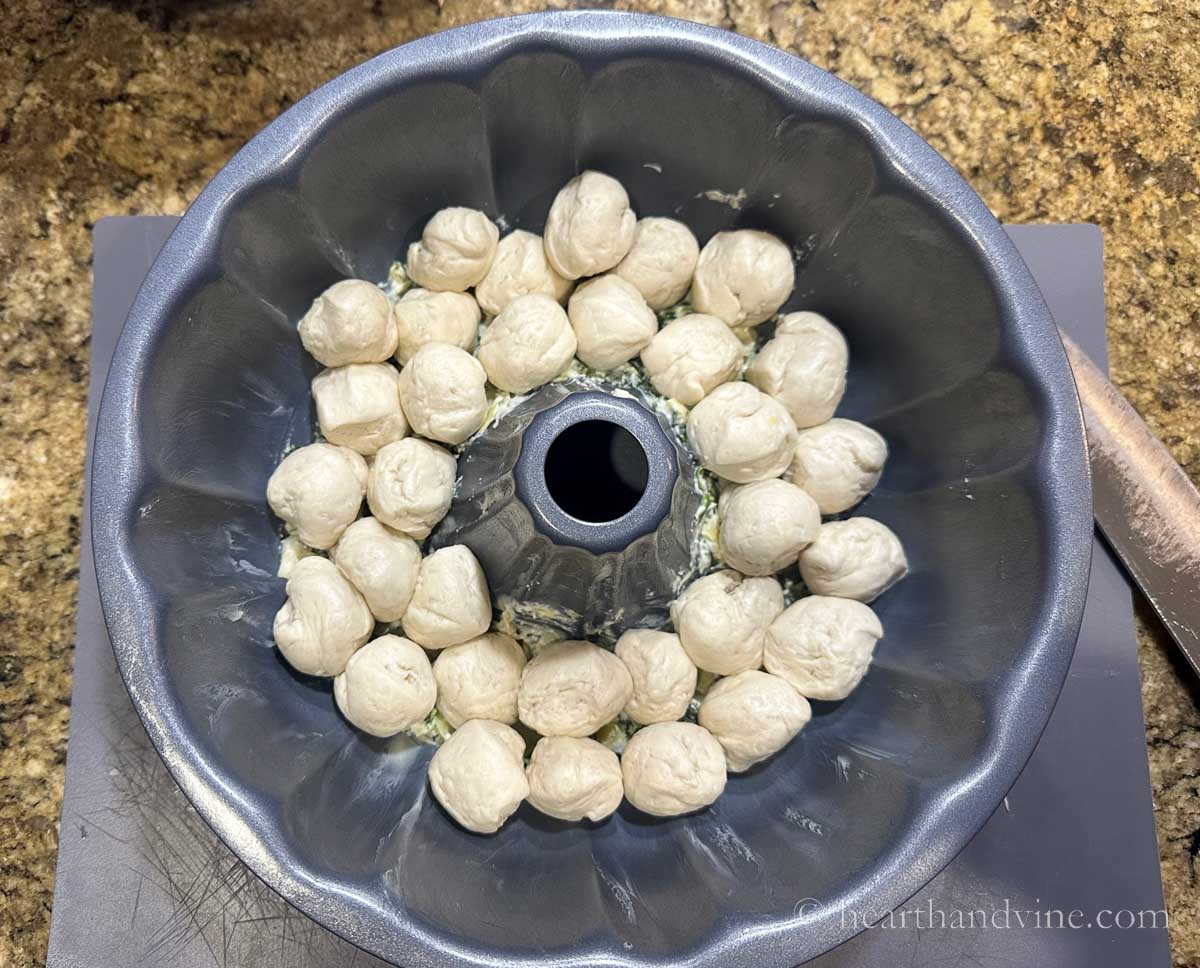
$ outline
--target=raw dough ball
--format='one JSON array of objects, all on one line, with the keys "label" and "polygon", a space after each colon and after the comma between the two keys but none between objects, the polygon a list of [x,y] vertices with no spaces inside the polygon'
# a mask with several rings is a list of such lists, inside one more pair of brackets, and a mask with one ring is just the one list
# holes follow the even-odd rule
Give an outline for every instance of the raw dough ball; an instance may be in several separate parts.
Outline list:
[{"label": "raw dough ball", "polygon": [[633,685],[629,670],[613,653],[585,641],[565,641],[549,645],[525,666],[518,696],[518,708],[520,721],[542,735],[583,737],[594,733],[620,713],[632,695]]},{"label": "raw dough ball", "polygon": [[752,230],[718,232],[706,244],[700,254],[693,280],[691,300],[697,311],[719,317],[730,326],[756,326],[776,313],[790,295],[794,284],[794,267],[792,253],[784,242],[769,233]]},{"label": "raw dough ball", "polygon": [[274,618],[274,638],[280,651],[291,666],[299,672],[316,676],[335,676],[342,672],[348,660],[369,638],[374,626],[374,620],[364,599],[328,558],[309,556],[293,564],[286,586],[287,599]]},{"label": "raw dough ball", "polygon": [[882,625],[870,606],[854,600],[813,595],[799,600],[787,608],[769,627],[764,652],[764,666],[769,672],[786,680],[802,695],[816,700],[841,700],[850,694],[867,672],[876,643],[883,635]]},{"label": "raw dough ball", "polygon": [[631,360],[651,341],[658,329],[657,316],[646,304],[637,290],[629,283],[615,275],[606,275],[585,282],[576,289],[569,300],[568,315],[578,341],[576,355],[587,366],[604,371]]},{"label": "raw dough ball", "polygon": [[633,692],[624,709],[625,714],[633,721],[643,725],[680,719],[686,711],[696,689],[698,672],[676,634],[650,630],[632,629],[623,633],[616,644],[615,653],[628,669],[632,678]]},{"label": "raw dough ball", "polygon": [[298,448],[284,458],[269,478],[267,486],[267,500],[274,513],[293,529],[305,545],[315,549],[329,549],[360,511],[367,480],[367,466],[362,456],[347,448],[325,443],[315,443]]},{"label": "raw dough ball", "polygon": [[673,816],[697,810],[714,802],[724,790],[726,779],[725,754],[719,742],[703,727],[689,722],[669,722],[647,726],[634,733],[626,746],[621,759],[625,796],[639,810],[655,816]]},{"label": "raw dough ball", "polygon": [[399,372],[389,364],[368,363],[348,365],[324,370],[313,379],[312,388],[321,432],[330,443],[347,447],[364,455],[373,455],[385,444],[401,439],[408,433],[408,424],[401,407],[398,389]]},{"label": "raw dough ball", "polygon": [[868,603],[907,574],[907,561],[900,541],[890,529],[876,520],[864,517],[853,517],[823,524],[813,542],[800,554],[799,563],[801,575],[809,590],[815,594],[854,599]]},{"label": "raw dough ball", "polygon": [[802,431],[798,434],[795,452],[785,477],[806,491],[816,502],[822,514],[837,514],[857,504],[871,492],[880,480],[888,452],[885,438],[865,425],[849,419],[835,418],[823,424]]},{"label": "raw dough ball", "polygon": [[370,642],[351,656],[344,671],[334,679],[334,697],[340,711],[357,728],[373,736],[388,737],[423,720],[433,708],[437,691],[430,663],[424,651],[410,640],[394,635],[384,635]]},{"label": "raw dough ball", "polygon": [[349,526],[331,553],[332,559],[342,573],[364,597],[376,620],[383,622],[398,621],[406,609],[414,591],[421,557],[417,544],[410,538],[389,529],[373,517],[363,517]]},{"label": "raw dough ball", "polygon": [[791,417],[780,403],[747,383],[739,381],[718,386],[693,408],[687,419],[688,438],[694,452],[704,467],[727,480],[743,483],[777,477],[788,467],[794,452],[797,430]]},{"label": "raw dough ball", "polygon": [[758,577],[746,578],[734,571],[723,570],[693,581],[671,605],[671,618],[683,647],[695,665],[701,669],[721,675],[731,675],[761,666],[766,629],[784,609],[783,590],[774,578]]},{"label": "raw dough ball", "polygon": [[562,820],[575,821],[585,819],[599,821],[610,815],[618,806],[623,796],[622,770],[617,755],[597,741],[586,738],[548,736],[540,739],[534,748],[526,773],[529,784],[529,801],[538,811]]},{"label": "raw dough ball", "polygon": [[813,311],[786,314],[777,326],[774,337],[765,344],[747,369],[746,378],[761,390],[782,402],[800,428],[812,427],[826,422],[832,417],[845,392],[848,361],[848,349],[843,335],[823,317]]},{"label": "raw dough ball", "polygon": [[502,390],[518,394],[525,393],[554,379],[570,365],[576,350],[576,337],[566,313],[549,295],[524,295],[511,302],[486,329],[481,341],[478,356],[491,382]]},{"label": "raw dough ball", "polygon": [[572,179],[557,194],[548,214],[545,229],[544,246],[549,263],[558,274],[567,279],[576,279],[605,272],[618,264],[632,246],[637,221],[624,188],[619,181],[607,175],[593,171],[587,171]]},{"label": "raw dough ball", "polygon": [[489,629],[492,617],[490,595],[485,576],[474,554],[464,545],[452,545],[432,552],[422,560],[413,596],[402,620],[405,634],[427,649],[438,649],[459,644],[481,635]]},{"label": "raw dough ball", "polygon": [[446,343],[470,352],[475,348],[481,315],[479,306],[470,294],[459,292],[439,292],[423,289],[411,289],[403,295],[393,308],[398,338],[395,359],[405,365],[421,347],[430,342]]},{"label": "raw dough ball", "polygon": [[657,332],[641,354],[641,359],[655,389],[689,407],[696,405],[717,386],[733,378],[737,373],[745,353],[744,347],[732,330],[716,317],[693,313],[676,319]]},{"label": "raw dough ball", "polygon": [[800,488],[783,480],[773,479],[739,486],[722,494],[719,511],[719,543],[721,560],[727,565],[746,575],[769,575],[795,562],[801,550],[814,539],[821,525],[821,516],[816,502]]},{"label": "raw dough ball", "polygon": [[337,367],[353,363],[382,362],[393,354],[396,344],[396,332],[390,303],[381,289],[367,281],[350,279],[338,282],[319,295],[298,325],[299,335],[306,350],[325,367]]},{"label": "raw dough ball", "polygon": [[471,720],[459,727],[434,754],[429,766],[431,788],[437,800],[458,823],[469,831],[486,834],[495,833],[530,792],[523,764],[525,742],[511,726],[485,720]]},{"label": "raw dough ball", "polygon": [[416,540],[423,540],[446,514],[450,506],[457,476],[457,462],[453,455],[436,444],[410,437],[383,447],[373,459],[367,482],[367,498],[372,514],[388,527]]},{"label": "raw dough ball", "polygon": [[637,221],[631,248],[614,270],[615,274],[634,285],[651,308],[657,310],[665,309],[681,301],[689,289],[699,256],[699,245],[691,230],[681,222],[667,218],[649,217]]},{"label": "raw dough ball", "polygon": [[421,346],[401,371],[399,384],[401,403],[413,430],[422,436],[450,444],[461,443],[483,424],[488,404],[486,393],[486,373],[479,360],[459,347],[437,342]]},{"label": "raw dough ball", "polygon": [[729,772],[741,772],[783,748],[811,719],[811,709],[808,702],[784,679],[758,671],[749,671],[718,680],[708,691],[701,703],[698,715],[699,724],[709,730],[724,749]]},{"label": "raw dough ball", "polygon": [[450,207],[440,211],[426,224],[420,241],[409,245],[406,272],[417,285],[429,290],[462,292],[482,281],[490,268],[497,250],[499,229],[483,212],[463,207]]},{"label": "raw dough ball", "polygon": [[513,301],[525,295],[540,294],[564,303],[574,284],[556,272],[547,260],[542,237],[523,230],[515,230],[500,240],[492,266],[474,292],[479,305],[488,315],[497,316]]},{"label": "raw dough ball", "polygon": [[438,685],[438,709],[453,728],[470,719],[484,719],[511,724],[517,722],[517,694],[526,660],[525,653],[513,639],[501,633],[488,633],[458,645],[452,646],[440,652],[434,664],[434,675]]}]

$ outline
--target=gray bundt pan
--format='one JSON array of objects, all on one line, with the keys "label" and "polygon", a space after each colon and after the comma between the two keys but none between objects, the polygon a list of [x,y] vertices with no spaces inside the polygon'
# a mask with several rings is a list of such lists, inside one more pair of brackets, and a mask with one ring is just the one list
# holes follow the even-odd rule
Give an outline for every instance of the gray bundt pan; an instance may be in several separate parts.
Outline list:
[{"label": "gray bundt pan", "polygon": [[[883,910],[908,898],[953,857],[999,803],[1039,738],[1069,665],[1084,598],[1092,525],[1081,417],[1057,331],[1026,269],[986,207],[936,153],[883,108],[805,62],[729,33],[669,20],[615,13],[554,13],[463,26],[391,51],[337,78],[285,113],[245,147],[199,196],[157,259],[130,314],[107,381],[93,462],[95,551],[106,621],[129,692],[165,762],[202,815],[258,875],[304,912],[367,950],[398,964],[794,966],[852,934],[845,909]],[[731,782],[717,805],[694,816],[657,822],[626,808],[599,826],[557,824],[525,806],[495,838],[464,833],[429,796],[424,772],[430,750],[370,739],[339,718],[325,683],[291,673],[271,646],[271,620],[283,597],[276,531],[264,501],[265,480],[286,449],[311,438],[310,359],[301,351],[294,324],[316,293],[343,276],[378,279],[436,209],[462,203],[538,231],[554,192],[574,173],[590,166],[622,179],[639,213],[681,217],[704,239],[718,229],[747,225],[775,231],[798,249],[801,262],[790,308],[816,308],[845,329],[853,360],[843,412],[886,434],[893,454],[882,484],[861,510],[893,527],[907,546],[913,574],[877,603],[887,634],[865,684],[842,704],[820,704],[808,729],[779,756]],[[746,191],[739,209],[704,196]]]}]

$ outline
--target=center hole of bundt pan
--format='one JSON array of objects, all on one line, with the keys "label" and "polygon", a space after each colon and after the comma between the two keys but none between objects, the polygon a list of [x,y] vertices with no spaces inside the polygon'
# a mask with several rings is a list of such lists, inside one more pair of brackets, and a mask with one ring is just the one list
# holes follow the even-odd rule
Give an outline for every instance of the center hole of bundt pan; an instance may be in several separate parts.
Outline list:
[{"label": "center hole of bundt pan", "polygon": [[544,475],[549,496],[564,512],[581,521],[599,523],[617,520],[633,510],[646,490],[649,476],[649,466],[645,450],[634,434],[619,424],[604,419],[590,419],[567,426],[551,443],[544,461]]}]

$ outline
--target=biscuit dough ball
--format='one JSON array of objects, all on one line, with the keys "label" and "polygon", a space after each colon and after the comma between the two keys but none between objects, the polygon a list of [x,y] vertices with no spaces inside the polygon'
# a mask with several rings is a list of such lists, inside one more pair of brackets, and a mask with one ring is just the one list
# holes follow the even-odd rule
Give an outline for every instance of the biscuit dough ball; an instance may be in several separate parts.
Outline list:
[{"label": "biscuit dough ball", "polygon": [[485,719],[510,724],[517,722],[517,694],[526,660],[525,653],[513,639],[501,633],[488,633],[463,643],[441,650],[434,664],[433,671],[438,687],[437,707],[451,726],[456,728],[468,719]]},{"label": "biscuit dough ball", "polygon": [[631,247],[613,272],[636,287],[652,310],[665,309],[681,301],[689,289],[699,256],[699,245],[692,231],[682,222],[667,218],[649,217],[637,221]]},{"label": "biscuit dough ball", "polygon": [[780,322],[773,338],[763,346],[746,371],[746,379],[784,405],[800,429],[824,424],[832,417],[844,394],[849,355],[845,340],[841,333],[818,313],[800,312],[787,314]]},{"label": "biscuit dough ball", "polygon": [[730,772],[741,772],[782,749],[809,721],[812,713],[808,701],[783,679],[760,671],[749,671],[718,680],[709,690],[701,702],[698,716],[699,724],[709,730],[724,749],[727,767]]},{"label": "biscuit dough ball", "polygon": [[688,722],[668,722],[643,727],[630,738],[621,759],[625,797],[639,810],[655,816],[672,816],[688,813],[713,803],[724,790],[726,779],[726,760],[722,746],[704,727]]},{"label": "biscuit dough ball", "polygon": [[284,458],[269,478],[267,486],[267,500],[274,513],[288,525],[308,547],[323,550],[332,547],[360,510],[367,481],[367,466],[362,456],[350,449],[327,443],[315,443],[298,448]]},{"label": "biscuit dough ball", "polygon": [[778,478],[738,486],[722,495],[719,510],[719,545],[722,562],[744,574],[752,576],[769,575],[795,562],[799,554],[816,536],[821,524],[820,512],[815,501],[799,487]]},{"label": "biscuit dough ball", "polygon": [[851,599],[813,595],[798,600],[786,609],[768,628],[764,654],[764,665],[767,671],[787,681],[802,695],[811,699],[836,701],[846,698],[860,682],[868,670],[876,643],[883,636],[883,628],[877,616],[869,606]]},{"label": "biscuit dough ball", "polygon": [[423,720],[434,707],[437,691],[430,663],[424,651],[410,640],[394,635],[384,635],[368,643],[351,656],[343,672],[335,678],[333,688],[335,700],[343,715],[357,728],[373,736],[389,737]]},{"label": "biscuit dough ball", "polygon": [[395,350],[397,337],[390,302],[381,289],[368,281],[349,279],[334,284],[318,296],[300,322],[298,330],[304,348],[325,367],[338,367],[353,363],[384,362]]},{"label": "biscuit dough ball", "polygon": [[450,207],[437,212],[425,226],[420,241],[409,245],[406,272],[417,285],[429,290],[462,292],[479,283],[491,267],[498,246],[499,229],[483,212],[465,207]]},{"label": "biscuit dough ball", "polygon": [[286,584],[287,599],[275,616],[273,630],[276,644],[287,662],[300,673],[317,676],[335,676],[342,672],[348,660],[369,638],[374,626],[374,620],[364,599],[330,560],[318,556],[309,556],[295,563]]},{"label": "biscuit dough ball", "polygon": [[702,466],[723,478],[738,483],[745,483],[777,477],[790,465],[798,429],[782,404],[747,383],[739,381],[717,386],[692,409],[687,420],[688,439]]},{"label": "biscuit dough ball", "polygon": [[570,821],[588,820],[600,821],[614,812],[623,797],[623,783],[620,762],[614,752],[593,739],[547,736],[537,742],[526,770],[529,787],[528,801],[541,812],[555,818]]},{"label": "biscuit dough ball", "polygon": [[475,556],[465,545],[452,545],[434,551],[422,560],[412,598],[402,620],[402,625],[406,635],[425,648],[435,650],[462,643],[481,635],[489,629],[492,616],[490,595],[483,570]]},{"label": "biscuit dough ball", "polygon": [[572,280],[605,272],[617,265],[629,250],[633,242],[637,219],[630,206],[627,194],[620,182],[610,176],[594,171],[587,171],[572,179],[558,192],[550,208],[545,226],[544,247],[549,264],[562,277]]},{"label": "biscuit dough ball", "polygon": [[542,236],[518,229],[500,240],[492,266],[474,292],[479,305],[489,315],[496,316],[515,300],[523,296],[535,294],[547,296],[561,303],[565,302],[573,287],[573,282],[558,274],[547,261]]},{"label": "biscuit dough ball", "polygon": [[655,389],[689,407],[695,406],[716,387],[736,376],[745,355],[744,347],[730,328],[718,318],[701,314],[691,314],[676,319],[658,331],[641,353],[641,359]]},{"label": "biscuit dough ball", "polygon": [[399,386],[401,404],[413,430],[419,435],[449,444],[461,443],[482,426],[488,405],[486,390],[487,375],[479,360],[459,347],[437,342],[421,346],[400,373]]},{"label": "biscuit dough ball", "polygon": [[457,476],[457,460],[446,449],[427,441],[409,437],[385,446],[376,454],[368,475],[366,492],[368,504],[373,515],[390,528],[416,540],[423,540],[446,514],[450,506]]},{"label": "biscuit dough ball", "polygon": [[683,647],[694,664],[700,669],[720,675],[732,675],[761,666],[767,626],[784,610],[783,590],[775,578],[759,577],[747,578],[734,571],[723,570],[696,580],[672,603],[670,610],[672,620]]},{"label": "biscuit dough ball", "polygon": [[351,582],[364,598],[376,620],[382,622],[398,622],[407,607],[414,591],[421,557],[417,544],[410,538],[389,529],[374,517],[362,517],[348,527],[330,554],[340,572]]},{"label": "biscuit dough ball", "polygon": [[471,720],[459,727],[438,749],[430,761],[429,774],[431,788],[436,799],[459,824],[469,831],[484,834],[495,833],[530,793],[523,762],[525,742],[511,726],[485,720]]},{"label": "biscuit dough ball", "polygon": [[698,670],[684,649],[677,634],[643,629],[630,629],[622,634],[615,646],[615,653],[628,669],[633,683],[633,692],[623,711],[632,721],[643,725],[678,720],[685,714],[696,688]]},{"label": "biscuit dough ball", "polygon": [[697,311],[716,316],[731,326],[756,326],[775,314],[791,294],[794,283],[794,268],[792,252],[784,242],[769,233],[752,230],[737,230],[717,233],[705,245],[700,254],[693,279],[691,300]]},{"label": "biscuit dough ball", "polygon": [[568,315],[578,341],[576,355],[587,366],[603,371],[627,362],[639,354],[651,341],[658,329],[657,317],[634,287],[619,276],[607,275],[585,282],[576,289],[568,302]]},{"label": "biscuit dough ball", "polygon": [[502,390],[518,394],[525,393],[552,380],[570,366],[576,351],[576,337],[566,313],[550,296],[535,294],[522,296],[509,303],[488,327],[481,340],[478,356],[490,381]]},{"label": "biscuit dough ball", "polygon": [[804,582],[814,594],[854,599],[863,602],[871,601],[906,575],[908,569],[905,555],[898,537],[886,526],[876,520],[864,517],[854,517],[823,524],[816,537],[800,555],[799,568]]},{"label": "biscuit dough ball", "polygon": [[881,477],[888,453],[887,443],[882,436],[862,423],[842,418],[834,418],[825,423],[799,432],[791,465],[785,473],[785,478],[805,490],[816,502],[822,514],[829,515],[840,513],[859,503],[875,488]]},{"label": "biscuit dough ball", "polygon": [[541,735],[583,737],[594,733],[620,713],[632,695],[634,685],[625,664],[611,652],[584,641],[569,640],[549,645],[525,666],[518,695],[518,711],[521,722]]},{"label": "biscuit dough ball", "polygon": [[373,455],[384,445],[403,438],[408,432],[408,424],[401,407],[398,388],[399,372],[388,363],[353,364],[324,370],[312,380],[312,390],[321,432],[328,442],[349,448],[365,456]]},{"label": "biscuit dough ball", "polygon": [[393,307],[397,333],[396,361],[405,365],[421,347],[430,342],[448,343],[470,353],[475,348],[481,315],[479,306],[470,294],[459,292],[440,292],[417,288],[407,291]]}]

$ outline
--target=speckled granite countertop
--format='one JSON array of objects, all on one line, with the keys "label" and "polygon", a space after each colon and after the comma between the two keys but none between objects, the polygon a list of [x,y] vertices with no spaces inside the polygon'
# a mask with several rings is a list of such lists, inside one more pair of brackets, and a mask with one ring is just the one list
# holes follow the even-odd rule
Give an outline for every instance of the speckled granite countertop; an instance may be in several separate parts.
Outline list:
[{"label": "speckled granite countertop", "polygon": [[[290,103],[352,64],[398,43],[463,22],[541,7],[529,0],[346,0],[261,0],[253,6],[219,0],[9,0],[0,13],[0,585],[0,968],[44,962],[68,718],[88,364],[90,225],[109,214],[178,213],[239,145]],[[792,51],[834,72],[893,109],[954,163],[1002,219],[1010,221],[1092,221],[1105,229],[1112,370],[1116,380],[1193,477],[1200,479],[1200,19],[1190,0],[1064,0],[1040,4],[1018,0],[645,0],[634,7],[727,27]],[[1139,613],[1139,648],[1159,843],[1176,965],[1200,965],[1200,902],[1195,865],[1200,846],[1200,694],[1143,608]]]}]

